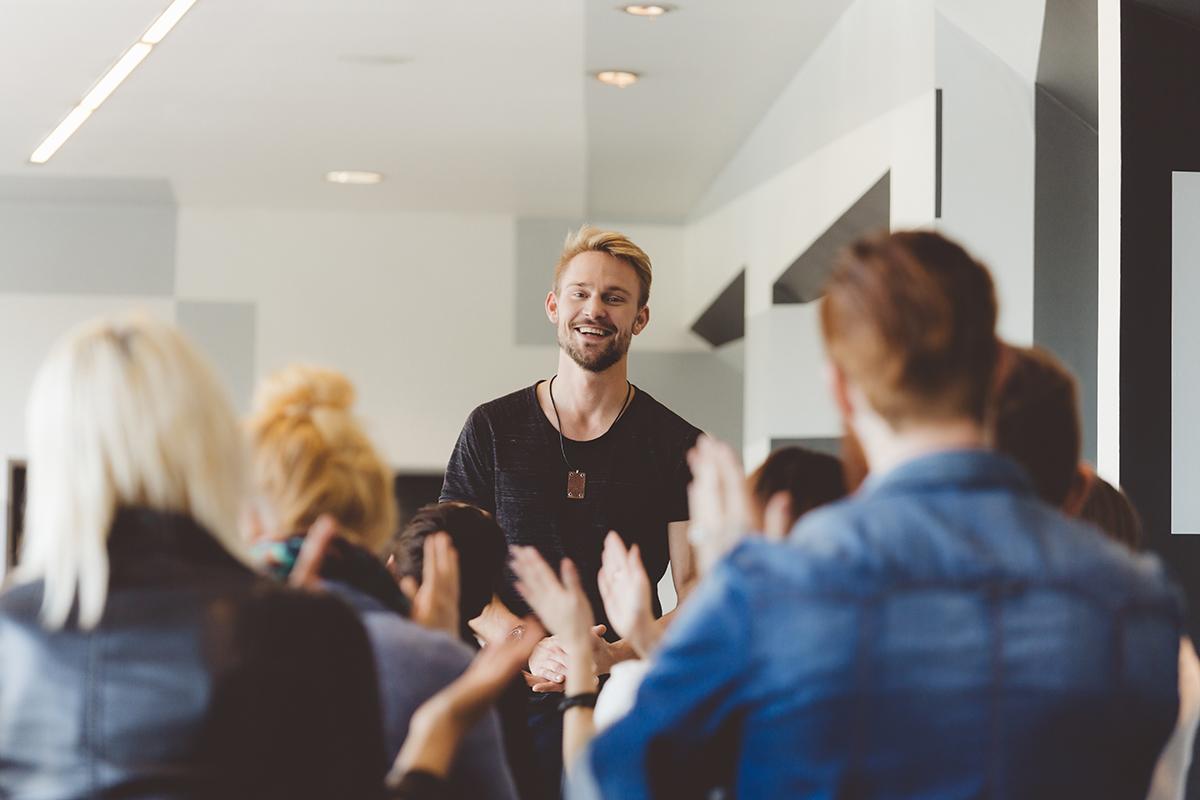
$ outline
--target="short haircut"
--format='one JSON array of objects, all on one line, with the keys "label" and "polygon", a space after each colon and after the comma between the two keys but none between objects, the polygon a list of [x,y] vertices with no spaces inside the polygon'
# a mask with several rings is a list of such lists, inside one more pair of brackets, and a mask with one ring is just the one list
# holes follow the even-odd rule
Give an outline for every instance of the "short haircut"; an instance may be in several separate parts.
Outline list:
[{"label": "short haircut", "polygon": [[789,528],[804,514],[817,507],[841,498],[847,493],[841,460],[833,456],[796,446],[777,449],[750,475],[748,480],[753,498],[760,508],[765,507],[770,498],[781,491],[789,495],[791,515]]},{"label": "short haircut", "polygon": [[248,422],[251,445],[251,467],[253,488],[268,505],[274,523],[281,534],[303,534],[324,513],[336,518],[341,536],[378,554],[395,531],[398,521],[391,474],[352,412],[356,392],[347,378],[336,371],[312,366],[292,366],[265,378],[256,394],[254,410]]},{"label": "short haircut", "polygon": [[563,272],[572,259],[585,252],[602,252],[619,259],[630,265],[636,273],[640,289],[638,304],[639,308],[645,306],[648,302],[651,288],[652,268],[649,256],[639,247],[623,234],[612,231],[604,231],[589,225],[583,225],[579,230],[568,234],[554,272],[553,291],[558,291]]},{"label": "short haircut", "polygon": [[996,356],[995,324],[997,311],[992,280],[986,268],[955,243],[935,232],[898,232],[861,238],[840,254],[828,282],[820,313],[822,330],[829,357],[865,394],[871,406],[897,431],[911,423],[966,416],[983,422]]},{"label": "short haircut", "polygon": [[1100,530],[1114,540],[1120,542],[1135,551],[1141,551],[1145,546],[1144,532],[1139,514],[1123,490],[1113,485],[1094,474],[1079,513],[1079,517],[1098,526]]},{"label": "short haircut", "polygon": [[422,506],[387,547],[385,556],[394,556],[393,573],[397,578],[408,576],[420,583],[424,564],[424,542],[428,536],[441,531],[448,534],[459,556],[460,574],[460,615],[463,623],[477,616],[491,600],[507,559],[507,547],[505,534],[491,514],[472,505],[456,500]]},{"label": "short haircut", "polygon": [[1076,478],[1081,454],[1081,430],[1075,377],[1051,353],[1043,349],[1004,346],[996,374],[991,426],[991,436],[994,449],[1014,459],[1030,474],[1038,497],[1060,509],[1066,501]]},{"label": "short haircut", "polygon": [[29,450],[26,527],[17,579],[43,581],[42,621],[48,628],[62,628],[78,602],[78,626],[87,630],[100,622],[106,601],[109,577],[107,541],[118,508],[139,507],[186,515],[206,529],[227,552],[248,563],[240,544],[238,520],[243,507],[245,466],[242,435],[229,400],[208,364],[172,325],[139,314],[87,322],[69,332],[54,346],[35,377],[27,414],[27,438]]}]

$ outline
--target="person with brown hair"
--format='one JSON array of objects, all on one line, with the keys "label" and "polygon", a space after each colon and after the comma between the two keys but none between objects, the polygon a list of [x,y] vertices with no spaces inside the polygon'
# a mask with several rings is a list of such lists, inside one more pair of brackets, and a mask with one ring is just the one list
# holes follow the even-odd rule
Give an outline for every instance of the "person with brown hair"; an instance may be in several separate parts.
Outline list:
[{"label": "person with brown hair", "polygon": [[836,457],[797,446],[776,449],[749,475],[747,480],[752,499],[750,506],[752,527],[776,539],[784,538],[803,515],[816,508],[839,499],[846,495],[846,483],[842,461]]},{"label": "person with brown hair", "polygon": [[[597,580],[605,536],[616,529],[629,545],[638,544],[647,573],[657,583],[670,567],[679,598],[686,595],[693,573],[687,526],[687,453],[700,431],[628,380],[628,351],[633,338],[645,330],[650,320],[651,261],[647,254],[623,234],[584,226],[567,237],[544,302],[547,319],[555,328],[559,351],[556,375],[477,407],[467,419],[448,462],[440,500],[466,502],[492,513],[511,544],[530,545],[554,565],[567,556],[578,565],[597,623],[592,635],[593,656],[602,674],[634,654],[630,642],[618,640],[606,618]],[[548,636],[530,656],[529,730],[543,775],[545,797],[561,794],[561,714],[558,708],[566,675],[566,654],[559,639]],[[480,632],[489,642],[519,630],[528,606],[515,589],[511,570],[492,588],[498,596],[483,616]],[[663,614],[654,596],[655,615]]]},{"label": "person with brown hair", "polygon": [[[414,710],[468,668],[472,654],[456,640],[403,617],[410,605],[379,557],[394,532],[397,517],[390,473],[353,412],[354,389],[345,376],[332,370],[308,366],[293,366],[267,377],[259,388],[248,424],[251,447],[251,481],[256,498],[247,524],[257,562],[279,578],[286,578],[295,569],[309,531],[319,519],[329,518],[339,532],[320,565],[321,586],[355,609],[368,633],[375,656],[387,749],[394,754],[403,744]],[[449,790],[462,796],[512,800],[516,791],[504,760],[497,717],[489,711],[466,737],[463,752],[449,775]],[[424,543],[426,567],[438,566],[437,579],[427,581],[429,594],[457,599],[457,591],[433,592],[436,581],[458,581],[457,558],[446,534],[435,534]],[[457,604],[451,601],[448,614],[440,613],[444,603],[429,604],[427,624],[457,630]]]},{"label": "person with brown hair", "polygon": [[[661,644],[631,712],[591,742],[570,774],[577,796],[622,798],[702,796],[721,786],[742,797],[852,797],[1144,798],[1156,760],[1175,723],[1178,647],[1183,615],[1179,596],[1154,558],[1133,556],[1041,502],[1019,466],[985,448],[985,418],[996,357],[996,303],[989,271],[957,244],[933,232],[900,232],[859,239],[836,261],[820,311],[836,406],[861,443],[872,475],[854,496],[808,513],[782,544],[751,535],[743,538],[702,582]],[[749,528],[744,479],[733,450],[703,436],[688,458],[694,477],[689,493],[692,522],[721,539],[736,539]]]},{"label": "person with brown hair", "polygon": [[1079,469],[1082,439],[1076,379],[1051,352],[1039,347],[1026,348],[1001,344],[996,374],[993,407],[990,413],[990,439],[993,447],[1016,461],[1028,471],[1039,498],[1056,507],[1066,508],[1079,493],[1081,483]]}]

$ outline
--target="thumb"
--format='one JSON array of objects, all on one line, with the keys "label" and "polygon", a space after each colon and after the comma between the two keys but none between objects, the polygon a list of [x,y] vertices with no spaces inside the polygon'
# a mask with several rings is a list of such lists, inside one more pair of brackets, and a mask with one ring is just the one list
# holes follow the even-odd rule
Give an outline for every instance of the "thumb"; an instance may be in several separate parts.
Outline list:
[{"label": "thumb", "polygon": [[401,577],[399,582],[399,586],[402,592],[410,601],[414,600],[419,590],[419,585],[414,577],[406,575]]},{"label": "thumb", "polygon": [[604,624],[598,624],[592,627],[592,633],[598,636],[602,636],[606,633],[607,629]]}]

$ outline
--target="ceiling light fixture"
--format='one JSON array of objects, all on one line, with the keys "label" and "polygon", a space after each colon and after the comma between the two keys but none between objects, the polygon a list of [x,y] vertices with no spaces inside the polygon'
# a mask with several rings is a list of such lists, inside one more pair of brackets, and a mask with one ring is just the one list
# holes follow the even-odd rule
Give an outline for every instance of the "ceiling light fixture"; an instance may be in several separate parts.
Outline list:
[{"label": "ceiling light fixture", "polygon": [[368,171],[344,170],[340,171],[329,171],[324,178],[331,183],[353,185],[371,185],[381,183],[384,179],[383,173]]},{"label": "ceiling light fixture", "polygon": [[34,164],[45,164],[82,125],[112,94],[174,27],[197,0],[174,0],[146,31],[97,82],[79,103],[39,145],[30,157],[30,162]]},{"label": "ceiling light fixture", "polygon": [[640,74],[631,71],[621,70],[603,70],[595,73],[594,77],[601,83],[623,89],[633,85],[640,79]]},{"label": "ceiling light fixture", "polygon": [[657,18],[675,10],[675,6],[662,4],[630,4],[619,7],[620,10],[630,15],[647,18]]}]

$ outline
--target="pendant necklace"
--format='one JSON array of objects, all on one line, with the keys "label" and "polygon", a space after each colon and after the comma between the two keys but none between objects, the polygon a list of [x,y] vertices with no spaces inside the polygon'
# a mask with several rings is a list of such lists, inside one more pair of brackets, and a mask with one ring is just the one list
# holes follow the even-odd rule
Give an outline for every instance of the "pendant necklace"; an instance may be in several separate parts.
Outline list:
[{"label": "pendant necklace", "polygon": [[[556,420],[562,458],[568,470],[566,496],[569,500],[581,500],[585,498],[586,490],[586,473],[573,467],[568,460],[565,450],[565,441],[562,431],[561,419],[553,395],[553,383],[557,376],[551,378],[549,386],[549,393]],[[627,379],[627,393],[621,409],[613,422],[600,438],[608,434],[622,417],[629,405],[632,391],[632,385]]]}]

